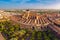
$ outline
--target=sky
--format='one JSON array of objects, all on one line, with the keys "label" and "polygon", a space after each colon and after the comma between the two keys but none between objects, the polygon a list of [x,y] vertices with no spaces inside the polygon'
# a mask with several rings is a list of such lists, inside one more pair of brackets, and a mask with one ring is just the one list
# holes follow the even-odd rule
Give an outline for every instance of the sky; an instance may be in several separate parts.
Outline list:
[{"label": "sky", "polygon": [[60,0],[0,0],[0,9],[60,9]]}]

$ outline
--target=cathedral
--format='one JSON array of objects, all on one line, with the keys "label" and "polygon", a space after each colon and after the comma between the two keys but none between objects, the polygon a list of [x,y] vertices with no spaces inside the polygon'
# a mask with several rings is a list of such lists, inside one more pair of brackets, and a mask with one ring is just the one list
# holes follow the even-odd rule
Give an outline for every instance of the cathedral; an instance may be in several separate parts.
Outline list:
[{"label": "cathedral", "polygon": [[53,24],[56,25],[54,24],[60,25],[56,23],[59,23],[60,23],[59,21],[60,21],[59,19],[60,19],[59,17],[60,17],[60,16],[58,16],[59,15],[55,13],[51,14],[53,13],[49,14],[45,13],[46,14],[42,14],[35,12],[37,11],[31,11],[28,10],[24,11],[24,13],[19,14],[21,15],[15,15],[11,16],[11,20],[15,22],[20,24],[20,28],[24,29],[28,29],[40,31],[45,31],[49,26],[49,25]]}]

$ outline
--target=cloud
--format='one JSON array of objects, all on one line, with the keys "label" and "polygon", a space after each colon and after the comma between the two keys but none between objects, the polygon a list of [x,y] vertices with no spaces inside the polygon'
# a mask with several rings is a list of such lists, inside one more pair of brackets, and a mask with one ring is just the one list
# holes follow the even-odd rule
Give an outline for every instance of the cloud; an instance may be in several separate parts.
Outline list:
[{"label": "cloud", "polygon": [[23,8],[27,9],[25,8],[36,9],[41,9],[39,8],[46,9],[44,8],[53,9],[60,9],[60,0],[0,0],[0,8],[18,8],[16,9],[20,8],[24,9]]},{"label": "cloud", "polygon": [[36,0],[30,0],[26,1],[26,3],[40,3],[40,1]]},{"label": "cloud", "polygon": [[9,3],[21,3],[23,1],[21,0],[0,0],[0,2]]},{"label": "cloud", "polygon": [[60,3],[56,3],[52,5],[50,5],[48,6],[52,9],[60,9]]}]

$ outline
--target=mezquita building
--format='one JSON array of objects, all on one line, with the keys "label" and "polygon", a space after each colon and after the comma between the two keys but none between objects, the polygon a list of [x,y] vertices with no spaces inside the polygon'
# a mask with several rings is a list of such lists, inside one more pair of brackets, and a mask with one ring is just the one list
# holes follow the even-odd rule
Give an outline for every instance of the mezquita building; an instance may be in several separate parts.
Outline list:
[{"label": "mezquita building", "polygon": [[[10,18],[13,22],[18,23],[19,23],[21,28],[24,29],[30,29],[34,30],[34,29],[39,31],[43,31],[44,30],[45,31],[49,26],[50,25],[55,25],[55,24],[59,25],[60,24],[60,22],[57,21],[60,21],[60,17],[59,19],[60,15],[59,17],[58,14],[54,13],[48,14],[44,13],[46,14],[41,14],[34,11],[27,11],[29,10],[25,11],[26,12],[19,14],[21,15],[14,15],[10,17],[12,18]],[[57,24],[58,22],[59,24]],[[48,17],[48,15],[49,15],[49,16]],[[57,17],[57,18],[56,19],[56,17]]]}]

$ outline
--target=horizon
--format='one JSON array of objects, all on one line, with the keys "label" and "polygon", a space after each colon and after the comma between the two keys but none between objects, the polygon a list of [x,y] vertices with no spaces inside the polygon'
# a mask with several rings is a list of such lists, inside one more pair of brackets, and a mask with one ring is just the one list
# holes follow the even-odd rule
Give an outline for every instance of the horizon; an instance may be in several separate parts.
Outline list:
[{"label": "horizon", "polygon": [[60,0],[0,0],[0,9],[60,9]]}]

